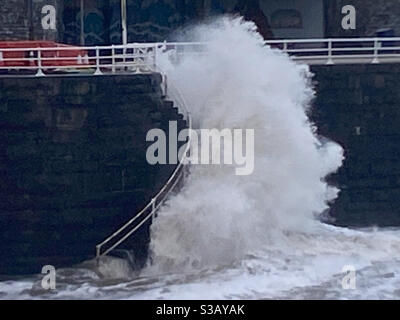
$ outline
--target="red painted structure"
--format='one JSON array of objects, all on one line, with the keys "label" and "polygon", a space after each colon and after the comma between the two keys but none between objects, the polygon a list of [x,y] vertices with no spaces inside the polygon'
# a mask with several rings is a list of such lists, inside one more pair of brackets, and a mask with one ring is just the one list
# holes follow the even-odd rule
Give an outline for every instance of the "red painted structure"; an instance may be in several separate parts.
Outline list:
[{"label": "red painted structure", "polygon": [[[88,60],[88,52],[78,47],[58,43],[50,41],[0,41],[0,67],[33,67],[38,66],[38,52],[35,48],[42,48],[41,53],[41,65],[44,67],[48,67],[55,66],[53,67],[81,66],[90,64]],[[19,49],[15,51],[9,49]],[[28,50],[19,50],[25,48]],[[61,48],[68,48],[67,50]],[[47,50],[44,48],[50,48]]]}]

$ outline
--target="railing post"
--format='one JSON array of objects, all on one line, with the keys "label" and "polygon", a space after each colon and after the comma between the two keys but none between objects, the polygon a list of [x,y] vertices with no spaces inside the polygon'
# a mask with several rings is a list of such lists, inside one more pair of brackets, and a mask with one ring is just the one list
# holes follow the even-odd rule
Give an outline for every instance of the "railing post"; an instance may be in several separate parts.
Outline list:
[{"label": "railing post", "polygon": [[102,75],[102,73],[100,69],[100,64],[99,49],[100,48],[96,47],[96,70],[94,74],[95,75]]},{"label": "railing post", "polygon": [[36,66],[35,61],[36,60],[34,56],[35,56],[34,52],[33,51],[29,51],[29,59],[28,57],[29,62],[29,66],[32,67]]},{"label": "railing post", "polygon": [[115,64],[115,52],[114,43],[112,46],[112,50],[111,48],[112,52],[112,73],[115,73],[116,69]]},{"label": "railing post", "polygon": [[141,57],[139,58],[140,53],[140,49],[135,45],[132,49],[133,55],[133,65],[135,69],[134,73],[135,72],[137,74],[141,73],[140,69],[140,65]]},{"label": "railing post", "polygon": [[125,66],[126,60],[127,49],[126,45],[124,45],[122,51],[123,63]]},{"label": "railing post", "polygon": [[157,44],[155,44],[153,48],[154,51],[153,56],[153,66],[154,70],[152,71],[156,71],[157,69]]},{"label": "railing post", "polygon": [[168,95],[168,86],[167,79],[168,79],[166,74],[163,73],[162,77],[163,81],[163,95],[166,96]]},{"label": "railing post", "polygon": [[286,53],[288,48],[288,44],[286,40],[283,40],[283,52],[285,52]]},{"label": "railing post", "polygon": [[372,63],[375,64],[379,63],[379,59],[378,58],[379,54],[378,49],[379,51],[379,42],[377,38],[375,38],[374,41],[374,53]]},{"label": "railing post", "polygon": [[326,64],[329,65],[333,65],[334,63],[332,57],[332,39],[328,39],[328,59]]},{"label": "railing post", "polygon": [[100,249],[101,249],[99,245],[97,245],[96,248],[96,262],[97,266],[99,266],[100,254]]},{"label": "railing post", "polygon": [[42,64],[41,53],[41,49],[38,48],[38,56],[37,60],[38,64],[38,70],[36,74],[36,76],[45,76],[45,75],[42,70]]}]

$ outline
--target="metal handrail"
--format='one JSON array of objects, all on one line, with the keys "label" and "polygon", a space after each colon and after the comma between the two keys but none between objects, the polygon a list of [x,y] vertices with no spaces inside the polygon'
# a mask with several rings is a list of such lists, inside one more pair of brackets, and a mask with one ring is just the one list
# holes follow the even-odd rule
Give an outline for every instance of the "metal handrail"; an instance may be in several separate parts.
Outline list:
[{"label": "metal handrail", "polygon": [[337,63],[341,64],[376,63],[387,63],[400,62],[400,37],[389,37],[381,38],[376,37],[372,38],[340,38],[318,39],[271,40],[269,40],[265,43],[273,48],[277,48],[289,54],[294,61],[310,64],[333,64]]},{"label": "metal handrail", "polygon": [[[268,40],[264,43],[272,48],[281,50],[289,55],[295,61],[310,64],[324,64],[347,63],[357,64],[358,63],[379,63],[400,62],[400,37],[376,38],[340,38],[318,39]],[[177,49],[190,46],[206,45],[206,43],[182,43],[177,42],[173,43],[166,43],[166,47]],[[176,56],[185,55],[186,51],[179,52],[176,50]]]},{"label": "metal handrail", "polygon": [[[175,169],[168,180],[161,189],[142,210],[110,236],[96,246],[96,256],[97,262],[103,256],[105,256],[117,247],[127,239],[152,217],[154,218],[157,211],[168,197],[182,177],[184,173],[183,168],[185,166],[191,142],[191,135],[189,135],[186,147],[177,167]],[[176,87],[170,85],[169,87],[176,91],[168,96],[181,108],[188,123],[189,134],[192,129],[192,119],[190,113],[187,108],[187,105],[184,98]],[[116,242],[103,252],[101,252],[102,248],[118,236],[147,212],[151,207],[151,209],[144,218],[127,233],[120,238]],[[164,75],[164,74],[157,65],[156,71]],[[162,194],[166,191],[165,195]]]},{"label": "metal handrail", "polygon": [[[157,65],[156,57],[158,49],[162,47],[166,50],[175,50],[177,56],[193,53],[202,53],[201,47],[207,48],[205,42],[165,42],[163,43],[132,43],[124,45],[94,46],[39,47],[25,48],[0,48],[0,70],[37,70],[36,76],[45,76],[47,71],[65,71],[69,69],[84,70],[93,70],[93,75],[100,75],[104,73],[114,73],[118,70],[124,71],[147,72],[154,70]],[[291,56],[296,61],[312,64],[361,63],[400,62],[400,37],[376,38],[339,38],[317,39],[298,39],[266,40],[265,44],[285,52]]]},{"label": "metal handrail", "polygon": [[[135,72],[141,72],[150,66],[147,60],[151,60],[156,51],[157,43],[151,43],[137,44],[134,43],[125,45],[97,46],[89,46],[47,47],[17,48],[0,48],[0,70],[37,70],[36,76],[45,76],[45,71],[72,69],[95,69],[94,75],[102,74],[102,72],[115,72],[117,68],[124,68],[131,67],[136,69]],[[70,52],[70,55],[65,55]]]}]

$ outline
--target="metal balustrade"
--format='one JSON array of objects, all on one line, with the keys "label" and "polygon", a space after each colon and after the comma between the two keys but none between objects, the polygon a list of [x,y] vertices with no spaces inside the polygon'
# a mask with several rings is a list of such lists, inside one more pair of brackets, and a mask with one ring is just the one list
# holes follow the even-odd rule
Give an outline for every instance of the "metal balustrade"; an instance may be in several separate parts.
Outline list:
[{"label": "metal balustrade", "polygon": [[155,61],[154,57],[156,50],[156,44],[124,45],[120,45],[87,47],[57,47],[49,48],[45,47],[29,48],[0,48],[0,73],[11,75],[19,75],[24,73],[15,73],[18,71],[25,71],[25,73],[30,71],[38,76],[50,75],[55,73],[60,74],[73,72],[77,73],[82,72],[89,74],[100,75],[104,72],[111,73],[122,71],[149,72],[155,68]]},{"label": "metal balustrade", "polygon": [[266,43],[273,48],[277,48],[290,55],[293,60],[308,64],[314,65],[329,64],[327,65],[338,64],[357,64],[380,63],[393,63],[400,62],[400,38],[393,38],[343,38],[321,39],[274,40],[269,40]]},{"label": "metal balustrade", "polygon": [[[11,75],[20,75],[26,73],[32,73],[41,76],[54,74],[79,73],[98,75],[105,73],[128,72],[151,72],[157,68],[157,55],[161,52],[170,51],[179,60],[182,56],[207,54],[207,44],[198,42],[185,42],[165,43],[135,43],[123,45],[80,47],[71,46],[24,48],[0,48],[0,73]],[[374,63],[393,63],[400,62],[400,38],[349,38],[315,39],[269,40],[265,43],[275,49],[279,49],[291,56],[293,60],[303,63],[312,64],[351,64]]]}]

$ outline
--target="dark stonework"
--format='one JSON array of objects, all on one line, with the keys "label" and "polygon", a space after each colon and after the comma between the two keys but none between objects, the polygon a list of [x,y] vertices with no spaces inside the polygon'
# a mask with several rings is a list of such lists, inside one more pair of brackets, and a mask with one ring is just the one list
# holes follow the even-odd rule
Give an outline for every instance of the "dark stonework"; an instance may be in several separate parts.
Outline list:
[{"label": "dark stonework", "polygon": [[337,224],[347,226],[370,226],[374,225],[385,226],[400,226],[400,79],[400,64],[370,65],[313,66],[312,70],[315,74],[315,79],[317,83],[317,96],[312,115],[319,128],[319,133],[336,141],[344,147],[346,159],[342,168],[330,179],[342,189],[338,199],[333,205],[331,213],[337,220]]},{"label": "dark stonework", "polygon": [[[57,41],[61,40],[61,36],[63,28],[62,16],[63,6],[63,0],[37,0],[33,1],[27,0],[8,0],[2,2],[0,8],[0,41],[11,40],[48,40]],[[42,27],[42,8],[46,5],[54,5],[57,11],[57,30],[44,30]]]},{"label": "dark stonework", "polygon": [[[178,120],[178,130],[185,127],[186,123],[171,102],[162,100],[160,89],[160,75],[81,76],[34,78],[0,78],[0,274],[40,272],[42,266],[48,264],[56,266],[70,265],[94,256],[96,245],[110,235],[131,218],[161,189],[173,171],[174,165],[149,165],[146,160],[146,150],[151,142],[146,142],[146,135],[149,129],[160,128],[167,132],[169,120]],[[134,251],[139,265],[146,260],[149,222],[125,245]]]},{"label": "dark stonework", "polygon": [[268,19],[260,7],[260,2],[257,0],[240,0],[235,8],[232,13],[235,14],[239,14],[243,16],[245,20],[252,21],[257,25],[258,31],[265,39],[269,39],[273,38],[273,34],[272,34]]},{"label": "dark stonework", "polygon": [[25,40],[29,39],[29,18],[28,7],[25,3],[25,1],[17,0],[9,0],[7,1],[2,1],[0,8],[0,40],[14,40],[16,39]]}]

